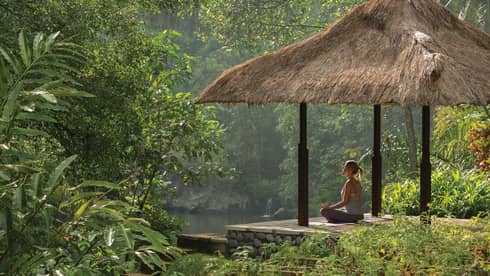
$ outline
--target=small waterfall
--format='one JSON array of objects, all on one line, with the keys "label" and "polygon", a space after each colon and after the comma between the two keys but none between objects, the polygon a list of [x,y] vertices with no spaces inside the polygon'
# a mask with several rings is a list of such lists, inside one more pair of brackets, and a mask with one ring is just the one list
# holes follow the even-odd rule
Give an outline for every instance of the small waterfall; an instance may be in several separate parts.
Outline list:
[{"label": "small waterfall", "polygon": [[272,200],[272,199],[273,198],[269,198],[266,205],[265,213],[263,217],[271,217]]}]

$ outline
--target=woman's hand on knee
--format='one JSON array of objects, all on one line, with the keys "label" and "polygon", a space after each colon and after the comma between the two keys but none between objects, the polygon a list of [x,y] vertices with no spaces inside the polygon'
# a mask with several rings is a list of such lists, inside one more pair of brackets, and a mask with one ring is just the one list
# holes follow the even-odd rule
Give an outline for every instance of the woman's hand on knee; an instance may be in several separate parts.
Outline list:
[{"label": "woman's hand on knee", "polygon": [[325,204],[323,204],[319,207],[321,207],[321,209],[330,209],[329,205]]}]

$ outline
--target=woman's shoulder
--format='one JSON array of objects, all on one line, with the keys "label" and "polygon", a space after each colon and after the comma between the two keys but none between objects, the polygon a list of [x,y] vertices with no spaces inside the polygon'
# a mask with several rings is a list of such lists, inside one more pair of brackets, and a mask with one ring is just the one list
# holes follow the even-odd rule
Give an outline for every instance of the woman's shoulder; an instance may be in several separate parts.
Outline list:
[{"label": "woman's shoulder", "polygon": [[361,183],[357,180],[355,179],[347,179],[345,183],[347,185],[356,185]]},{"label": "woman's shoulder", "polygon": [[360,181],[359,181],[355,179],[348,179],[345,184],[347,188],[348,187],[351,188],[355,190],[357,190],[357,188],[361,186]]}]

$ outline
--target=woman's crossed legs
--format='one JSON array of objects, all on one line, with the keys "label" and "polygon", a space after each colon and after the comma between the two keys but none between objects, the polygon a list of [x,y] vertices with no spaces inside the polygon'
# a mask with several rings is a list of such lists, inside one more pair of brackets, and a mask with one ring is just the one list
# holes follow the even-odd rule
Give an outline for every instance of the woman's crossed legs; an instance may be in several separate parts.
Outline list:
[{"label": "woman's crossed legs", "polygon": [[321,214],[326,218],[328,222],[333,223],[340,223],[344,222],[347,223],[356,222],[363,219],[364,218],[364,214],[350,214],[339,210],[333,209],[321,209]]}]

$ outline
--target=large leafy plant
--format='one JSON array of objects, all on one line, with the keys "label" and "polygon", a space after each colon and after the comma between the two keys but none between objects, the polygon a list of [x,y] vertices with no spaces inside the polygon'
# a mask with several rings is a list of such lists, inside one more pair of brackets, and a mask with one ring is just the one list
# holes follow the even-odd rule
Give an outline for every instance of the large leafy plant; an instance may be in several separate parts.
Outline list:
[{"label": "large leafy plant", "polygon": [[10,275],[16,274],[39,273],[59,274],[64,272],[90,274],[131,272],[145,268],[152,271],[165,270],[164,258],[170,259],[179,254],[179,250],[171,246],[165,236],[151,229],[149,223],[141,219],[128,217],[131,207],[126,203],[111,199],[111,195],[119,189],[119,185],[101,181],[86,181],[79,185],[73,185],[62,176],[65,170],[76,158],[75,154],[60,162],[45,152],[35,150],[54,140],[43,129],[46,124],[57,122],[54,115],[70,109],[65,97],[91,97],[92,95],[77,89],[78,84],[74,77],[78,74],[77,66],[84,62],[83,50],[75,44],[57,41],[58,33],[47,36],[36,34],[31,47],[28,43],[25,35],[21,33],[18,40],[19,48],[16,53],[8,49],[0,48],[0,99],[2,116],[0,122],[0,270]]},{"label": "large leafy plant", "polygon": [[[438,216],[463,218],[467,218],[488,212],[488,206],[490,206],[490,181],[487,175],[474,171],[461,171],[457,169],[439,167],[432,173],[432,194],[431,213]],[[400,182],[391,183],[386,186],[383,191],[383,207],[385,212],[391,214],[398,214],[415,215],[419,213],[419,191],[420,185],[418,180],[405,180]]]}]

